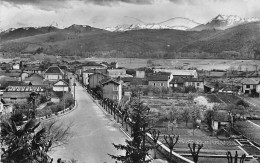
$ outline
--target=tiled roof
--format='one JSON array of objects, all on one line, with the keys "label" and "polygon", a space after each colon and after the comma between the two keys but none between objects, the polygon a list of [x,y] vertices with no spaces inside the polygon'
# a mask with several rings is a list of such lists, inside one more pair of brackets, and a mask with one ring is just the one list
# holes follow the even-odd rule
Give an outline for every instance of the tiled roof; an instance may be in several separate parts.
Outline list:
[{"label": "tiled roof", "polygon": [[5,98],[24,98],[24,99],[29,97],[31,93],[32,92],[4,92],[2,97]]},{"label": "tiled roof", "polygon": [[185,82],[184,78],[180,77],[176,77],[178,78],[173,78],[170,82],[170,84],[175,84],[173,83],[181,84],[185,83]]},{"label": "tiled roof", "polygon": [[260,84],[260,78],[246,78],[240,81],[242,82],[240,83],[245,84],[252,85],[256,85]]},{"label": "tiled roof", "polygon": [[122,81],[126,83],[129,82],[130,84],[139,85],[148,85],[147,79],[141,78],[126,77],[125,77],[121,79],[123,80]]},{"label": "tiled roof", "polygon": [[[69,84],[69,79],[62,79],[64,80],[59,80],[54,83],[54,85],[60,81],[65,82],[63,83],[68,84],[64,86],[68,86]],[[59,86],[60,86],[60,85],[59,84]]]},{"label": "tiled roof", "polygon": [[112,78],[106,78],[102,80],[101,79],[100,84],[102,84],[102,85],[112,82],[119,85],[120,83],[120,82]]},{"label": "tiled roof", "polygon": [[155,75],[151,75],[147,78],[149,82],[150,81],[168,81],[169,80],[169,76],[167,75],[161,75],[157,74]]},{"label": "tiled roof", "polygon": [[213,112],[213,117],[212,117],[214,121],[223,122],[229,122],[230,121],[230,117],[228,111],[224,110],[218,110]]},{"label": "tiled roof", "polygon": [[46,71],[45,73],[48,73],[55,74],[53,73],[58,74],[63,74],[63,73],[59,67],[57,66],[50,66]]}]

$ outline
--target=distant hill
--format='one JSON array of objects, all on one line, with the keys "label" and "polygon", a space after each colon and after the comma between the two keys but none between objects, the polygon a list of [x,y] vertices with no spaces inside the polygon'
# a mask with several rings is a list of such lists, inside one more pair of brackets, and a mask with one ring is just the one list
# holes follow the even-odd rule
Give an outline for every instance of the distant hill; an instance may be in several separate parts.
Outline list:
[{"label": "distant hill", "polygon": [[193,42],[193,43],[186,46],[181,49],[181,52],[205,52],[217,54],[224,57],[227,55],[232,55],[230,56],[234,58],[239,57],[247,59],[247,58],[254,59],[260,59],[260,53],[259,55],[260,47],[260,21],[256,22],[244,24],[231,28],[221,31],[219,31],[213,35],[209,37],[200,39],[200,40]]},{"label": "distant hill", "polygon": [[207,23],[206,24],[202,24],[190,29],[191,30],[195,31],[210,30],[216,29],[221,30],[223,30],[239,25],[254,22],[260,21],[260,19],[258,18],[242,18],[238,16],[234,15],[219,15],[217,16]]},{"label": "distant hill", "polygon": [[6,31],[4,31],[0,33],[0,37],[1,41],[11,40],[25,37],[37,35],[42,34],[58,31],[59,29],[55,27],[51,26],[46,26],[48,27],[28,27],[13,29],[13,28]]},{"label": "distant hill", "polygon": [[21,34],[15,31],[9,31],[9,35],[1,33],[0,51],[30,53],[36,53],[43,52],[48,54],[66,56],[73,56],[75,55],[85,57],[124,57],[147,58],[225,58],[229,59],[233,58],[240,59],[260,59],[259,51],[260,53],[260,34],[260,22],[254,22],[252,23],[246,23],[224,30],[219,30],[213,29],[198,31],[188,31],[169,29],[148,29],[134,30],[119,32],[112,32],[88,26],[78,25],[73,25],[64,29],[57,29],[41,31],[31,30],[21,30]]}]

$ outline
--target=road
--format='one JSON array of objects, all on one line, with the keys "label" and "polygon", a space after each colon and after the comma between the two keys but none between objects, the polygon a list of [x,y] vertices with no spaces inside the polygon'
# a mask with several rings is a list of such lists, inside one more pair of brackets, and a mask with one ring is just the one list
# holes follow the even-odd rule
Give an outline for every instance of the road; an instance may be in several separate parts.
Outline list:
[{"label": "road", "polygon": [[65,160],[75,159],[79,162],[96,163],[111,162],[115,162],[108,154],[124,155],[125,152],[116,150],[112,144],[112,143],[119,144],[124,144],[127,138],[122,132],[119,128],[119,125],[110,120],[110,116],[104,113],[92,100],[88,95],[86,91],[77,83],[76,90],[76,98],[78,105],[76,109],[72,112],[59,118],[59,122],[66,124],[73,123],[72,130],[74,135],[65,146],[59,147],[51,155],[54,159],[55,163],[59,157]]}]

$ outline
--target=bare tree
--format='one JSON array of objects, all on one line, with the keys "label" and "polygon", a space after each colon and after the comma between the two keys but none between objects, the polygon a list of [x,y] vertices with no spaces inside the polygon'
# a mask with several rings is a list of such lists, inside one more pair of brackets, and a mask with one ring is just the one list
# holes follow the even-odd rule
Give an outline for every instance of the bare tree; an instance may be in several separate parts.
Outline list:
[{"label": "bare tree", "polygon": [[172,135],[174,136],[168,135],[169,136],[164,135],[164,139],[166,142],[166,143],[168,146],[170,150],[170,156],[169,154],[170,162],[172,162],[172,152],[174,147],[177,143],[179,139],[179,135]]},{"label": "bare tree", "polygon": [[[203,144],[199,144],[193,143],[192,146],[192,148],[190,144],[188,144],[188,146],[192,155],[193,159],[193,160],[196,164],[198,161],[199,153],[201,149],[203,146]],[[196,148],[197,146],[197,150],[196,152]]]},{"label": "bare tree", "polygon": [[154,155],[154,159],[156,159],[156,152],[157,142],[158,140],[160,135],[160,131],[158,130],[157,132],[154,128],[151,132],[150,130],[150,133],[153,139],[153,143],[152,147],[153,145]]}]

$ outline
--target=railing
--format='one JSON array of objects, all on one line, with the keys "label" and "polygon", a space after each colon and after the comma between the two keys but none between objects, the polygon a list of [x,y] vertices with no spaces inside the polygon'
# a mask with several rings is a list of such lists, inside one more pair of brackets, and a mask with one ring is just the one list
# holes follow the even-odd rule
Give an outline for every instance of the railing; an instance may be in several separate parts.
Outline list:
[{"label": "railing", "polygon": [[[122,129],[126,132],[131,136],[132,134],[132,123],[130,118],[129,118],[127,110],[124,110],[116,104],[113,100],[105,98],[106,99],[103,99],[92,90],[90,89],[86,89],[88,93],[92,96],[94,100],[97,100],[98,104],[107,112],[113,116],[114,120],[122,125]],[[168,147],[159,141],[157,141],[157,143],[158,145],[156,150],[165,158],[169,161],[169,155],[170,151]],[[172,152],[172,161],[180,163],[192,163],[194,162],[182,156],[175,152]],[[153,139],[149,133],[146,133],[146,139],[151,145],[153,140]]]}]

